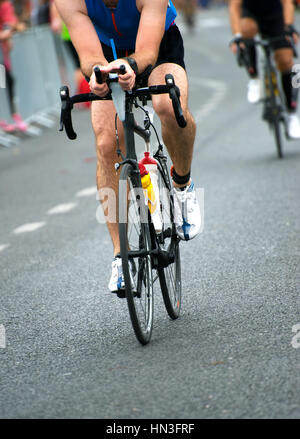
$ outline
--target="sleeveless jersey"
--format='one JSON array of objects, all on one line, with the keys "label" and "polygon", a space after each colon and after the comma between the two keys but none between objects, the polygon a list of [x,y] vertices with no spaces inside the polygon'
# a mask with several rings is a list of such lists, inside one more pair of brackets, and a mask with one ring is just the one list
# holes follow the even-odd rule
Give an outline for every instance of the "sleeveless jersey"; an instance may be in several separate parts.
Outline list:
[{"label": "sleeveless jersey", "polygon": [[[113,39],[116,49],[131,49],[135,48],[136,39],[140,18],[140,13],[136,6],[136,0],[119,0],[116,8],[111,9],[106,6],[105,5],[102,0],[85,0],[89,17],[92,21],[100,41],[109,46],[111,45],[111,39]],[[176,17],[177,13],[172,1],[169,1],[166,17],[165,30],[169,29]]]}]

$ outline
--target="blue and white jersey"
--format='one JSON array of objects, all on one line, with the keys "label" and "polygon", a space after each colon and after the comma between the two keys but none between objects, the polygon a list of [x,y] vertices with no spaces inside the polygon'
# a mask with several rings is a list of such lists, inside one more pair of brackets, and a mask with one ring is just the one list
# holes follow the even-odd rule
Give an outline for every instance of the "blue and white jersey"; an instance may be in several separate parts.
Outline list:
[{"label": "blue and white jersey", "polygon": [[[110,40],[113,39],[116,49],[131,49],[135,47],[136,40],[140,18],[140,13],[136,6],[136,0],[119,0],[116,8],[108,8],[102,0],[85,0],[89,17],[92,21],[100,41],[109,46],[110,46]],[[166,15],[165,30],[167,30],[173,23],[177,15],[176,9],[171,0],[170,0],[168,6]]]}]

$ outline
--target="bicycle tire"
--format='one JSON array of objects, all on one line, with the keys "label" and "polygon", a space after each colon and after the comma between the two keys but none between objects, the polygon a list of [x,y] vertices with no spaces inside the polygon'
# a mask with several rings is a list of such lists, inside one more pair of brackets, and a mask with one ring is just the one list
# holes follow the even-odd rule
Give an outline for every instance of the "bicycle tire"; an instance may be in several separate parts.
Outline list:
[{"label": "bicycle tire", "polygon": [[[120,251],[121,255],[126,297],[132,325],[136,336],[140,343],[144,345],[150,341],[153,327],[153,309],[154,305],[153,290],[151,251],[151,239],[149,225],[149,219],[148,208],[145,203],[144,197],[139,175],[134,169],[131,164],[124,164],[121,171],[119,185],[119,223]],[[136,267],[135,288],[132,287],[129,265],[133,260]],[[135,251],[140,256],[133,256]]]},{"label": "bicycle tire", "polygon": [[180,257],[179,240],[177,236],[174,221],[174,207],[173,198],[170,192],[170,182],[167,171],[167,167],[160,162],[158,169],[158,183],[160,195],[160,206],[163,223],[163,230],[158,236],[159,252],[161,256],[158,260],[158,264],[157,271],[165,307],[170,318],[174,320],[180,316],[182,292],[181,275],[181,264]]},{"label": "bicycle tire", "polygon": [[270,98],[271,115],[269,123],[274,135],[275,142],[278,159],[283,157],[282,146],[282,139],[280,127],[281,120],[280,109],[276,97],[276,89],[279,94],[276,71],[272,69],[269,73],[268,79],[270,91],[270,95],[269,100]]},{"label": "bicycle tire", "polygon": [[278,117],[276,117],[273,122],[273,131],[275,139],[277,154],[278,158],[283,158],[282,145],[282,136],[280,126],[280,121]]}]

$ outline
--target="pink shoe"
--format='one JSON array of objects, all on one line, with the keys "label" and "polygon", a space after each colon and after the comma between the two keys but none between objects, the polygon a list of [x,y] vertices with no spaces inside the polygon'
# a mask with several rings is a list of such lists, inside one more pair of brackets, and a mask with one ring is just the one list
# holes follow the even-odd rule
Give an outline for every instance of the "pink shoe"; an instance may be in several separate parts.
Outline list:
[{"label": "pink shoe", "polygon": [[20,115],[16,113],[12,116],[15,122],[14,126],[15,126],[16,129],[20,131],[25,132],[28,130],[28,126],[22,119]]},{"label": "pink shoe", "polygon": [[12,133],[16,131],[16,127],[15,124],[10,124],[4,120],[0,120],[0,129],[7,133]]}]

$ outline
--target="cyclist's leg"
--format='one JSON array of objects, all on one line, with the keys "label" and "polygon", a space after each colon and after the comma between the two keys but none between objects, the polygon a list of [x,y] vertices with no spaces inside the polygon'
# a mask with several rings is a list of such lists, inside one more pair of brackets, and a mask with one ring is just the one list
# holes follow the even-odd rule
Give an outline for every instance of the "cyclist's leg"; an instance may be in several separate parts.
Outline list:
[{"label": "cyclist's leg", "polygon": [[274,58],[275,56],[276,65],[278,70],[281,74],[281,78],[283,90],[285,95],[287,108],[290,113],[296,111],[298,95],[298,89],[293,87],[292,84],[294,73],[292,72],[292,68],[294,63],[293,58],[293,51],[290,42],[285,38],[284,31],[284,26],[283,21],[280,16],[276,21],[275,19],[272,29],[272,37],[278,37],[282,36],[282,40],[275,41],[273,45],[275,51]]},{"label": "cyclist's leg", "polygon": [[294,88],[292,84],[295,73],[292,72],[293,62],[293,52],[291,48],[283,48],[285,47],[275,50],[275,59],[277,68],[281,74],[281,78],[282,86],[285,96],[286,100],[286,105],[289,112],[295,112],[297,107],[298,93],[298,89]]},{"label": "cyclist's leg", "polygon": [[293,87],[293,76],[296,74],[292,71],[293,63],[293,51],[290,42],[286,39],[284,31],[284,21],[282,13],[275,16],[265,21],[265,25],[263,31],[264,35],[268,38],[280,38],[279,40],[275,40],[272,44],[275,54],[276,65],[281,75],[281,81],[285,99],[286,108],[288,113],[287,124],[287,131],[290,138],[296,139],[300,138],[300,121],[296,114],[298,95],[298,88]]},{"label": "cyclist's leg", "polygon": [[196,124],[188,108],[188,82],[185,70],[183,41],[178,28],[174,24],[165,34],[162,41],[156,66],[149,77],[149,84],[165,84],[165,75],[169,73],[173,75],[176,85],[179,87],[181,95],[180,99],[183,112],[187,121],[187,126],[183,129],[178,126],[174,113],[171,101],[168,95],[162,95],[152,96],[153,106],[161,121],[163,140],[167,148],[174,166],[173,171],[173,185],[178,188],[173,190],[174,195],[174,214],[177,233],[180,238],[186,240],[191,239],[199,233],[201,224],[200,209],[197,202],[195,188],[190,178],[190,174],[196,130]]},{"label": "cyclist's leg", "polygon": [[161,121],[162,133],[163,140],[167,148],[174,166],[173,171],[174,217],[177,234],[182,240],[189,240],[195,237],[199,233],[201,225],[201,220],[200,209],[197,201],[195,188],[190,176],[196,128],[195,122],[188,108],[188,82],[186,73],[182,66],[172,63],[164,63],[155,68],[149,79],[150,84],[161,84],[165,82],[164,78],[167,73],[172,74],[179,89],[181,94],[181,104],[184,115],[187,121],[187,126],[183,129],[178,126],[174,113],[171,101],[168,95],[158,95],[152,97],[153,106]]},{"label": "cyclist's leg", "polygon": [[[111,101],[109,102],[93,102],[92,107],[92,123],[94,132],[96,137],[97,159],[97,186],[101,200],[103,204],[104,212],[107,225],[112,241],[114,249],[114,256],[120,252],[119,235],[117,219],[118,191],[119,173],[116,173],[114,166],[119,159],[116,151],[117,149],[115,133],[115,110]],[[123,129],[119,120],[118,127],[120,145],[123,145]]]},{"label": "cyclist's leg", "polygon": [[173,75],[177,86],[179,87],[181,95],[180,99],[182,108],[187,121],[187,125],[185,129],[180,128],[177,123],[175,118],[171,100],[168,95],[157,95],[152,97],[153,107],[160,119],[162,128],[162,134],[163,140],[167,148],[176,171],[181,176],[186,176],[190,171],[191,167],[196,129],[195,121],[188,108],[188,82],[185,70],[179,65],[172,63],[165,63],[156,67],[151,74],[149,80],[149,84],[165,84],[165,75],[169,73]]},{"label": "cyclist's leg", "polygon": [[[254,104],[260,101],[261,97],[261,91],[260,82],[258,78],[257,58],[257,54],[256,47],[251,44],[246,44],[245,51],[246,66],[246,70],[250,78],[248,85],[247,98],[250,103]],[[251,40],[255,37],[259,30],[259,26],[257,17],[249,10],[243,9],[242,11],[241,30],[242,36],[246,41],[247,39]]]},{"label": "cyclist's leg", "polygon": [[[259,28],[257,21],[254,15],[250,12],[246,10],[242,10],[241,29],[241,34],[244,39],[252,39],[258,34]],[[249,65],[248,66],[248,73],[251,78],[257,78],[258,74],[257,63],[257,55],[255,46],[249,45],[247,48]]]}]

